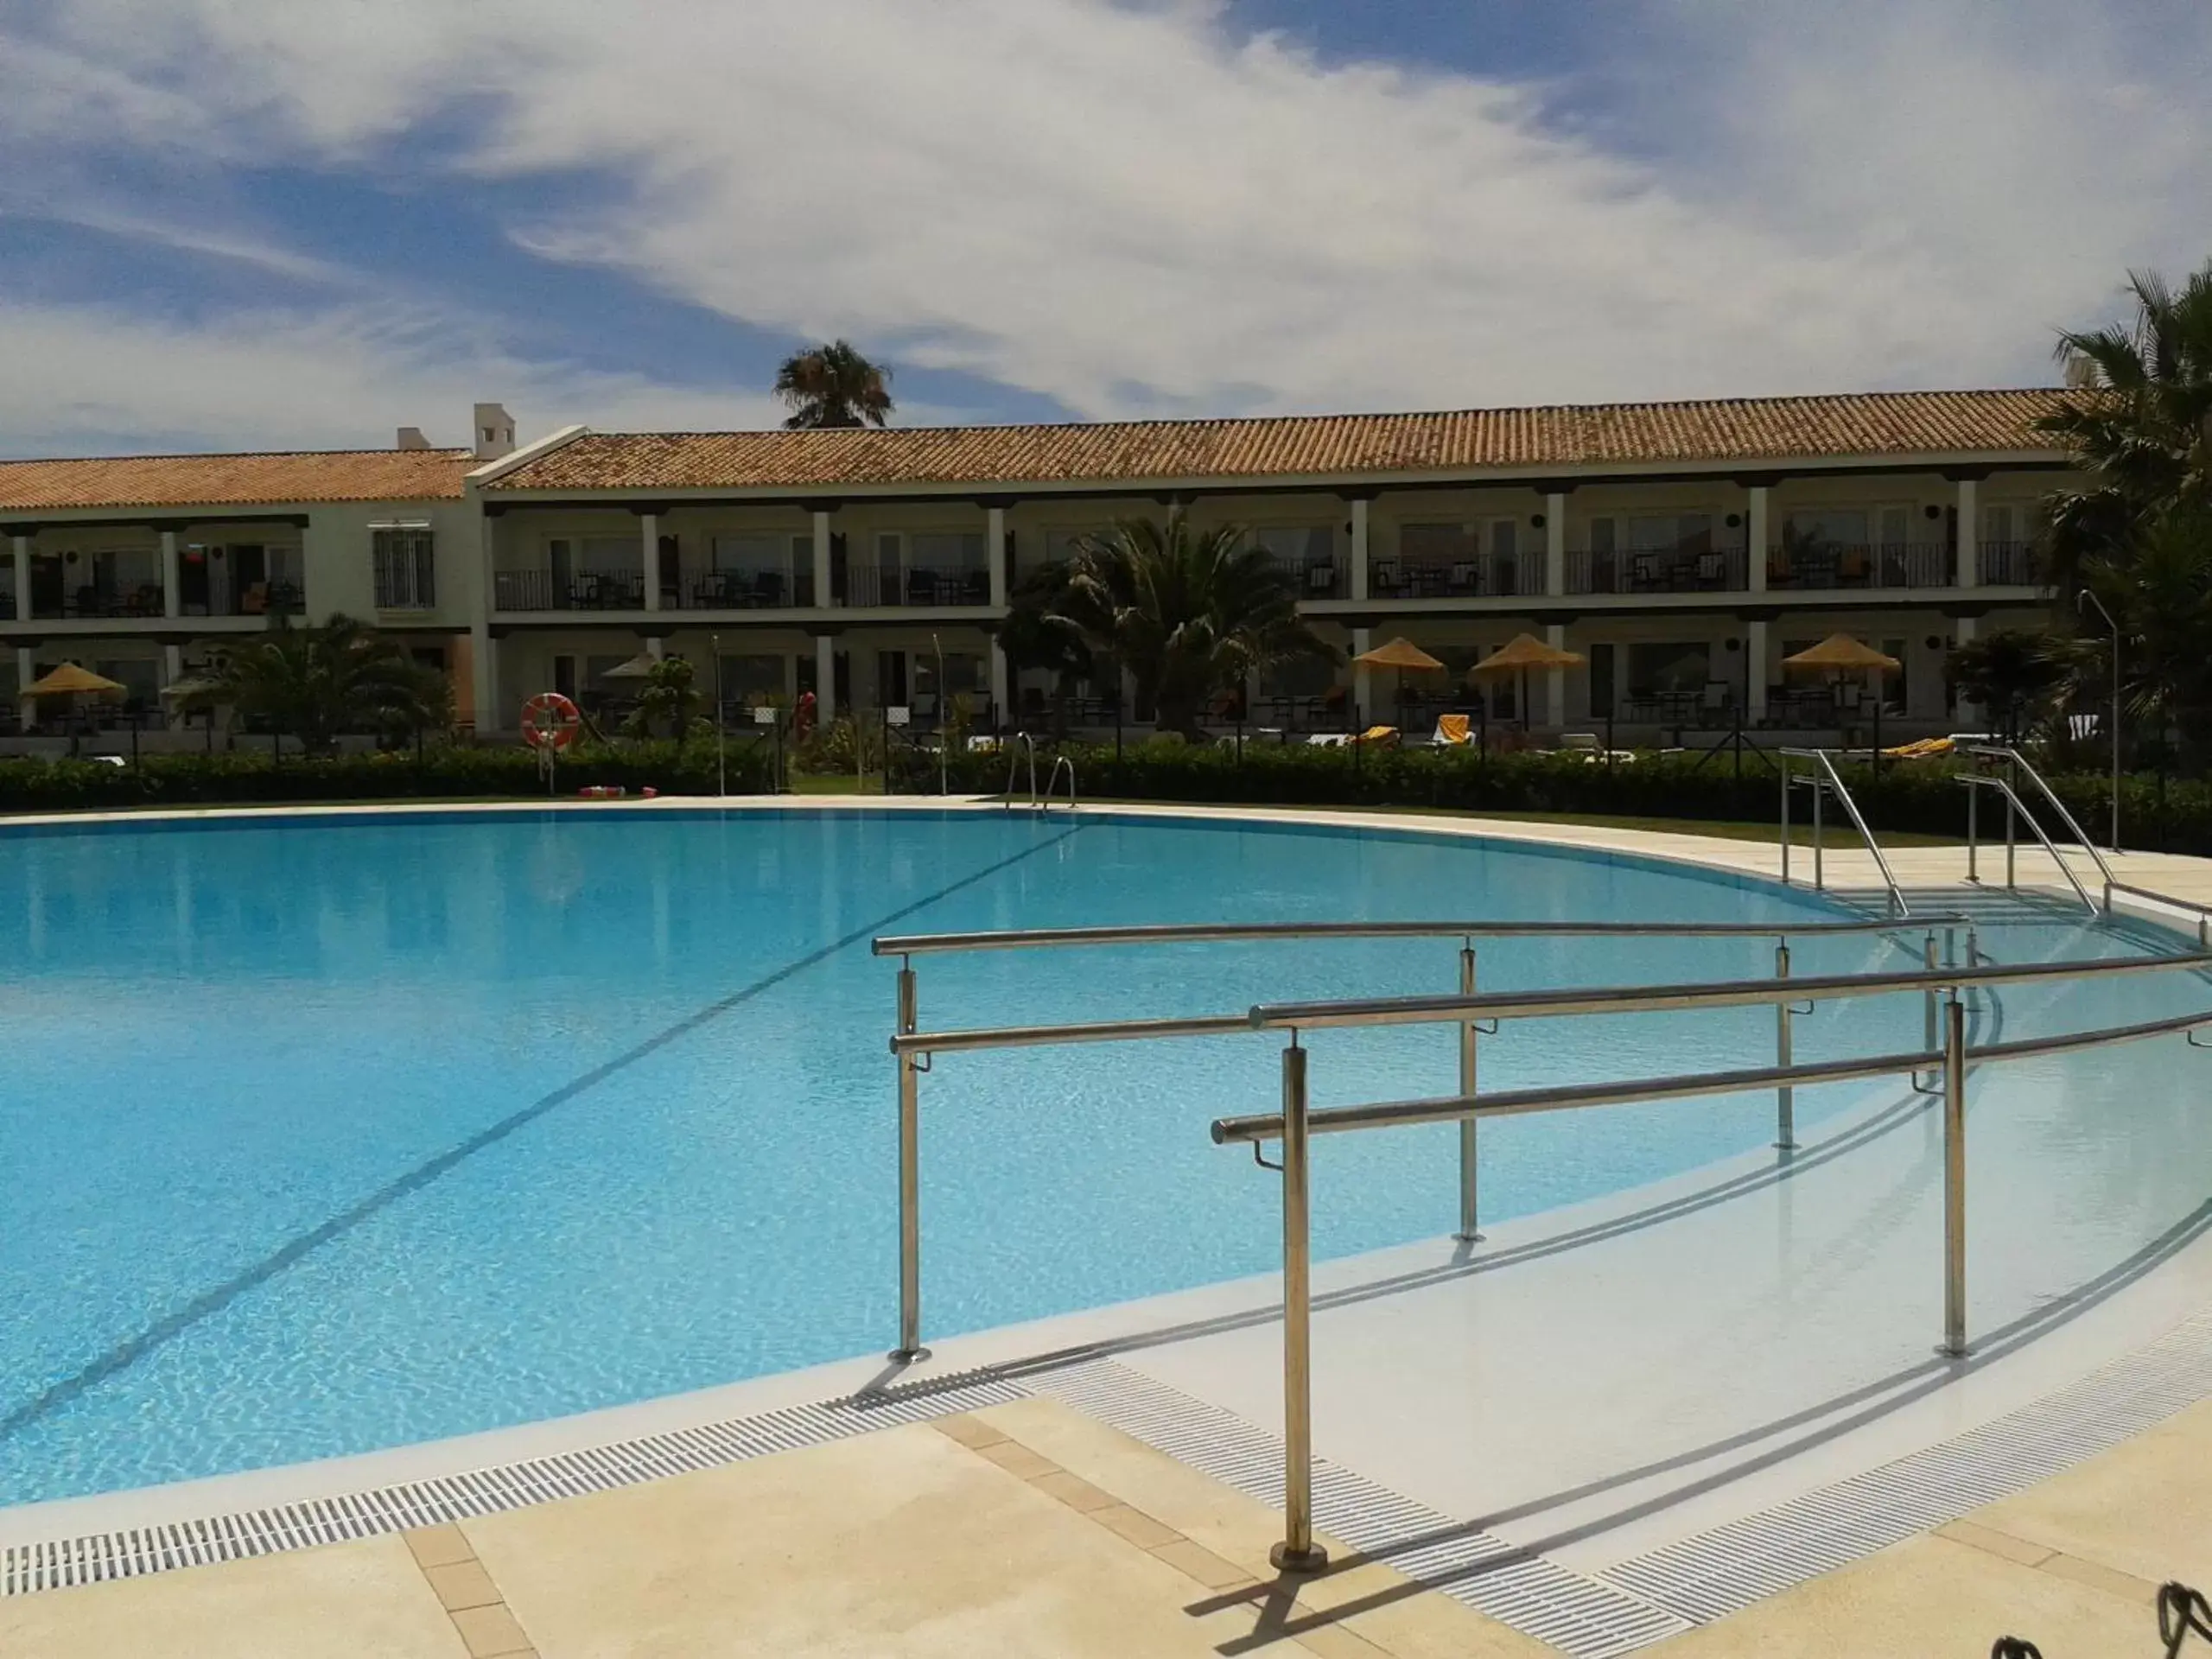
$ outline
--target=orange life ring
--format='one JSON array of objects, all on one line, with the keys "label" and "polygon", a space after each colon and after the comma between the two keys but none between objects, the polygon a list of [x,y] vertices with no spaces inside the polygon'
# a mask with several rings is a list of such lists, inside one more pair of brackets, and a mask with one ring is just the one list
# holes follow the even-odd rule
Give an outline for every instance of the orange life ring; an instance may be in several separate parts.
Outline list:
[{"label": "orange life ring", "polygon": [[537,694],[527,700],[523,707],[521,729],[525,744],[541,750],[560,750],[573,745],[582,726],[582,715],[575,703],[562,693],[548,691]]}]

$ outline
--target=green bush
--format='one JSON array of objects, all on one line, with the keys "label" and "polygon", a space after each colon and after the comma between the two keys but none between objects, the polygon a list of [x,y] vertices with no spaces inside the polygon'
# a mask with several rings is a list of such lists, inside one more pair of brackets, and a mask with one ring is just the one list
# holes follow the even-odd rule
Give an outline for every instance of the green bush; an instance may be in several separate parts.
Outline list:
[{"label": "green bush", "polygon": [[[162,804],[439,798],[543,798],[546,791],[535,756],[520,747],[438,747],[413,750],[277,760],[261,748],[216,753],[147,753],[137,766],[122,767],[82,760],[0,759],[0,811],[114,808]],[[560,760],[554,782],[560,795],[571,797],[586,785],[620,785],[634,794],[649,786],[671,795],[714,795],[717,783],[714,744],[661,742],[582,747]],[[768,786],[768,755],[759,745],[732,743],[728,752],[728,786],[731,793],[762,793]]]},{"label": "green bush", "polygon": [[[1435,807],[1501,814],[1528,812],[1773,823],[1779,815],[1779,782],[1769,762],[1746,755],[1739,781],[1732,755],[1645,754],[1612,765],[1576,754],[1534,753],[1483,756],[1471,750],[1417,748],[1365,750],[1262,744],[1189,746],[1127,742],[1118,758],[1111,745],[1068,745],[1084,798],[1281,804]],[[1955,762],[1891,761],[1877,781],[1865,765],[1842,767],[1846,781],[1874,830],[1964,837],[1967,796]],[[2129,846],[2212,855],[2212,784],[2164,779],[2145,774],[2122,779],[2123,837]],[[2109,822],[2110,779],[2096,773],[2054,777],[2053,785],[2094,836]],[[1004,787],[1004,757],[964,754],[950,763],[954,792],[996,793]],[[2001,810],[1986,796],[1982,803],[1984,836],[2001,838]],[[1795,811],[1808,810],[1802,794]]]}]

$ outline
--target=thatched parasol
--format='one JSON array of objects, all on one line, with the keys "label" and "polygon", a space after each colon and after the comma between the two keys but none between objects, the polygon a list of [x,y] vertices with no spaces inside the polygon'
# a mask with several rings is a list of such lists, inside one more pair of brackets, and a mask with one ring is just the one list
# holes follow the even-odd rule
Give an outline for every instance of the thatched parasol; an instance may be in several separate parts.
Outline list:
[{"label": "thatched parasol", "polygon": [[658,660],[649,652],[642,652],[605,671],[601,677],[606,679],[645,679],[650,677]]},{"label": "thatched parasol", "polygon": [[1396,671],[1395,702],[1402,712],[1404,702],[1404,677],[1407,671],[1430,671],[1444,669],[1444,664],[1402,637],[1398,637],[1375,649],[1353,658],[1353,662],[1358,665],[1389,667]]},{"label": "thatched parasol", "polygon": [[1476,664],[1470,671],[1470,677],[1493,678],[1503,675],[1518,674],[1521,707],[1524,729],[1531,723],[1527,678],[1531,671],[1561,669],[1586,663],[1584,655],[1548,645],[1525,632]]},{"label": "thatched parasol", "polygon": [[[1832,687],[1839,685],[1847,676],[1856,673],[1897,671],[1901,666],[1898,660],[1848,635],[1838,632],[1816,645],[1783,659],[1784,671],[1827,672]],[[1881,755],[1881,719],[1885,695],[1878,684],[1872,710],[1872,764],[1878,776]]]},{"label": "thatched parasol", "polygon": [[52,696],[121,694],[128,689],[124,685],[85,669],[75,663],[64,663],[22,690],[21,696],[27,697]]}]

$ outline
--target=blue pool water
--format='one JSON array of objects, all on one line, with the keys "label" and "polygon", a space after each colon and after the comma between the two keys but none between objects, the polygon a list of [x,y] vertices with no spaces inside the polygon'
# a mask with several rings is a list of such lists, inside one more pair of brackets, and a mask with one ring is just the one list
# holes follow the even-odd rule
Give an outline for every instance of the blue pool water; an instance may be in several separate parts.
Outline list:
[{"label": "blue pool water", "polygon": [[[0,1233],[0,1503],[52,1497],[336,1454],[605,1406],[884,1348],[896,1329],[892,964],[868,954],[876,933],[1099,923],[1306,918],[1809,919],[1835,915],[1819,900],[1714,875],[1439,836],[990,813],[608,812],[238,823],[0,836],[0,1123],[9,1224]],[[1275,1188],[1243,1153],[1210,1144],[1211,1117],[1274,1105],[1277,1042],[1259,1037],[943,1057],[925,1083],[925,1310],[935,1337],[1268,1270],[1277,1251]],[[1451,989],[1456,939],[982,955],[919,962],[925,1027],[1236,1011],[1258,1000]],[[1681,1172],[1771,1140],[1771,1101],[1742,1098],[1498,1122],[1484,1129],[1487,1213],[1519,1215]],[[1516,1024],[1483,1050],[1485,1088],[1763,1063],[1772,1054],[1770,1011]],[[1316,1149],[1316,1249],[1336,1255],[1446,1231],[1454,1213],[1452,1129],[1333,1138]],[[1486,945],[1484,988],[1751,976],[1771,971],[1771,941],[1578,941]],[[2124,1057],[2083,1067],[2050,1141],[2091,1183],[2163,1179],[2145,1146],[2171,1116]],[[1434,1029],[1316,1034],[1316,1103],[1446,1091],[1454,1077],[1452,1037]],[[2205,988],[2164,975],[2096,988],[2008,993],[2005,1035],[2202,1007]],[[1829,1004],[1799,1024],[1800,1058],[1917,1046],[1922,1008],[1911,996]],[[1985,939],[2008,960],[2139,949],[2062,920]],[[1893,944],[1861,936],[1802,944],[1799,974],[1904,963]],[[1804,1092],[1801,1122],[1847,1108],[1865,1089]]]}]

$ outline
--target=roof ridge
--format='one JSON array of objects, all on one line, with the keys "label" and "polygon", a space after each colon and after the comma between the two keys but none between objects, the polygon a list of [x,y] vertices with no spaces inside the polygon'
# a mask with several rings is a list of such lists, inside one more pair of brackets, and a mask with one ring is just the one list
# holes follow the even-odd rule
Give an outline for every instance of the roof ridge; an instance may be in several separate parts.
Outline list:
[{"label": "roof ridge", "polygon": [[168,461],[223,461],[418,455],[454,460],[474,460],[474,451],[467,448],[456,446],[407,450],[391,447],[323,449],[270,449],[147,452],[86,455],[26,456],[0,456],[0,467],[42,465],[99,464]]},{"label": "roof ridge", "polygon": [[790,429],[782,427],[712,429],[592,429],[589,439],[686,439],[747,436],[858,441],[887,436],[992,432],[1094,430],[1109,428],[1149,429],[1363,420],[1440,419],[1629,410],[1708,410],[1745,406],[1959,397],[2053,396],[2068,391],[2064,386],[1999,386],[1905,389],[1541,404],[1473,405],[1440,409],[1344,410],[1325,413],[1159,416],[884,427]]}]

